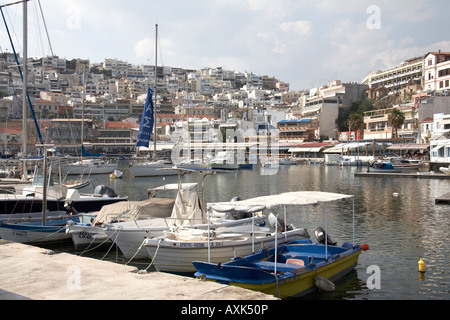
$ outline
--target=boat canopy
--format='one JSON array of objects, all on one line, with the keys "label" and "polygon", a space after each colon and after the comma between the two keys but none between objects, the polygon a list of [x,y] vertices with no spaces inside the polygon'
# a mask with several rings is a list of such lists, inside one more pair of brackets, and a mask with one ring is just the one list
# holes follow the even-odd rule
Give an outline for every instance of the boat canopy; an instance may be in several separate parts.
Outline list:
[{"label": "boat canopy", "polygon": [[277,195],[264,196],[241,201],[224,203],[209,203],[207,206],[208,210],[214,210],[219,212],[238,211],[257,212],[262,211],[265,209],[271,209],[278,206],[299,206],[316,205],[322,203],[332,202],[340,200],[353,198],[353,195],[310,191],[302,191],[300,192],[290,192]]},{"label": "boat canopy", "polygon": [[92,223],[92,225],[100,225],[108,223],[124,221],[139,220],[151,218],[166,218],[171,216],[174,207],[175,201],[174,199],[162,198],[152,198],[144,201],[127,201],[119,202],[109,205],[103,206],[101,210]]},{"label": "boat canopy", "polygon": [[[324,150],[324,153],[339,153],[346,152],[350,150],[362,149],[363,148],[365,149],[366,146],[374,144],[371,142],[352,142],[354,143],[340,144],[335,146],[328,149]],[[380,146],[378,143],[375,145]]]}]

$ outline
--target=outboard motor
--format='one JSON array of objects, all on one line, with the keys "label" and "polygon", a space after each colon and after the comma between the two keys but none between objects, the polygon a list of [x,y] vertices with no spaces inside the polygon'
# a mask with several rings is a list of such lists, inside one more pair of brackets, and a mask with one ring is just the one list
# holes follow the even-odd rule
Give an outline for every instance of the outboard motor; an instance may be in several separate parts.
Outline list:
[{"label": "outboard motor", "polygon": [[[268,218],[269,222],[270,225],[275,228],[280,232],[291,231],[295,229],[296,228],[292,225],[286,225],[284,220],[278,215],[276,215],[272,213],[270,213]],[[286,231],[285,229],[286,227]]]},{"label": "outboard motor", "polygon": [[79,215],[79,212],[74,208],[73,203],[72,201],[66,201],[64,204],[64,208],[67,212],[67,214],[71,215],[75,215],[75,216]]},{"label": "outboard motor", "polygon": [[330,245],[334,246],[338,243],[332,241],[330,237],[326,234],[325,230],[321,227],[319,227],[314,231],[315,235],[316,238],[319,244],[325,244],[325,237],[327,240],[327,244]]},{"label": "outboard motor", "polygon": [[102,196],[106,195],[111,198],[117,198],[118,196],[113,189],[110,188],[103,185],[100,185],[95,188],[94,193],[95,195],[99,195]]}]

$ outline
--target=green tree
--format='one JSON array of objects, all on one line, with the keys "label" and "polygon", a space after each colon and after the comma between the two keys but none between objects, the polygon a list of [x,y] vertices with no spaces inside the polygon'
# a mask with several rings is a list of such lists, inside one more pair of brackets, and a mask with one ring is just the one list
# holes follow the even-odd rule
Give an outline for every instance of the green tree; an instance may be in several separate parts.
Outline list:
[{"label": "green tree", "polygon": [[348,123],[349,131],[353,131],[364,130],[364,117],[359,113],[354,113],[350,115],[347,122]]},{"label": "green tree", "polygon": [[398,138],[398,129],[402,127],[405,121],[405,117],[403,113],[400,110],[396,109],[392,109],[388,116],[388,122],[391,126],[393,130],[393,139]]}]

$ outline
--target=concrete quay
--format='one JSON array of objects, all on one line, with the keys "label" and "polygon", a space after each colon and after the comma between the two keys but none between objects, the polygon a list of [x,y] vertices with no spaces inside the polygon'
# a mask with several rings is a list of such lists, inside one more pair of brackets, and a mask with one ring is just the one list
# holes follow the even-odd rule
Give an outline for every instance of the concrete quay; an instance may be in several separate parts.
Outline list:
[{"label": "concrete quay", "polygon": [[0,240],[0,300],[136,300],[187,300],[192,301],[211,300],[248,300],[261,301],[278,299],[269,295],[240,288],[209,282],[203,282],[199,280],[165,273],[153,272],[142,274],[137,273],[137,268],[64,253],[55,253],[41,248]]}]

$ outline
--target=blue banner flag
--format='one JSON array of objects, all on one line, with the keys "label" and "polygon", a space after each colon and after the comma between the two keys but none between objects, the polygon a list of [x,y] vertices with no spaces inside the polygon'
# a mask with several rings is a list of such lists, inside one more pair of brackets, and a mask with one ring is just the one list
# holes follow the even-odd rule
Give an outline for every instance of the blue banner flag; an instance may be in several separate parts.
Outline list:
[{"label": "blue banner flag", "polygon": [[141,122],[136,147],[144,147],[148,148],[149,146],[152,133],[154,124],[153,100],[153,91],[149,88]]}]

